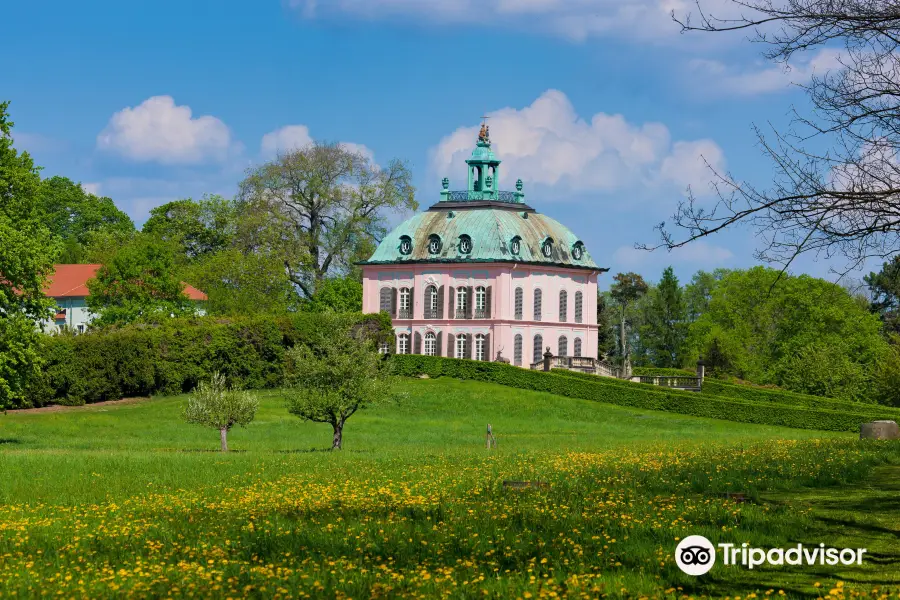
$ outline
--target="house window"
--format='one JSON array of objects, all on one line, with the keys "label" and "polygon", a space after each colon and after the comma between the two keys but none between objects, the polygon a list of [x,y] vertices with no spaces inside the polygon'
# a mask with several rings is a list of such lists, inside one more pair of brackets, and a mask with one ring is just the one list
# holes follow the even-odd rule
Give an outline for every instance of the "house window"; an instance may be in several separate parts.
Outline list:
[{"label": "house window", "polygon": [[410,354],[410,338],[409,334],[401,334],[397,336],[397,354]]},{"label": "house window", "polygon": [[437,339],[435,333],[431,332],[425,333],[424,342],[424,354],[427,356],[437,356]]},{"label": "house window", "polygon": [[388,342],[381,342],[379,345],[378,350],[380,354],[388,354],[389,352],[389,346]]},{"label": "house window", "polygon": [[432,254],[437,254],[441,251],[442,243],[439,236],[434,234],[429,237],[429,252]]},{"label": "house window", "polygon": [[78,332],[80,333],[84,333],[85,331],[85,325],[83,324],[78,324],[77,327]]},{"label": "house window", "polygon": [[467,335],[463,334],[457,336],[456,341],[456,351],[455,358],[461,359],[466,358],[467,350]]},{"label": "house window", "polygon": [[456,319],[464,319],[468,318],[468,287],[459,287],[456,291]]},{"label": "house window", "polygon": [[534,335],[533,343],[534,341],[533,349],[533,363],[537,363],[541,361],[543,356],[543,339],[541,334]]},{"label": "house window", "polygon": [[521,334],[517,334],[514,338],[514,366],[522,366],[523,352],[523,338]]},{"label": "house window", "polygon": [[487,293],[485,287],[480,286],[475,289],[475,318],[486,318],[486,303]]},{"label": "house window", "polygon": [[567,318],[567,293],[565,290],[561,290],[559,296],[559,322],[566,322]]},{"label": "house window", "polygon": [[392,293],[392,289],[388,287],[385,287],[380,290],[380,311],[384,312],[391,313]]},{"label": "house window", "polygon": [[577,357],[581,357],[582,355],[582,342],[581,338],[576,338],[574,341],[574,356]]},{"label": "house window", "polygon": [[558,344],[558,356],[562,357],[566,357],[568,354],[568,342],[566,336],[560,336]]},{"label": "house window", "polygon": [[514,302],[515,310],[515,320],[523,320],[523,289],[520,287],[515,290]]},{"label": "house window", "polygon": [[425,319],[433,319],[438,318],[438,291],[436,286],[431,285],[431,286],[426,287],[425,294]]},{"label": "house window", "polygon": [[553,240],[548,238],[543,244],[541,250],[544,257],[549,258],[551,257],[553,249]]},{"label": "house window", "polygon": [[534,314],[533,321],[541,321],[541,312],[542,292],[539,288],[534,291]]},{"label": "house window", "polygon": [[412,248],[412,241],[410,237],[406,236],[402,236],[400,239],[400,254],[407,255],[411,254]]},{"label": "house window", "polygon": [[485,334],[477,334],[475,337],[475,345],[474,349],[475,353],[475,360],[482,361],[486,361],[487,349],[487,342]]},{"label": "house window", "polygon": [[399,295],[399,311],[398,318],[403,319],[412,319],[411,296],[411,290],[408,288],[401,288]]},{"label": "house window", "polygon": [[472,250],[472,242],[471,238],[467,235],[460,236],[459,249],[461,253],[465,254],[469,254]]},{"label": "house window", "polygon": [[579,260],[583,257],[584,251],[584,246],[582,242],[579,241],[574,244],[572,251],[572,255],[574,260]]},{"label": "house window", "polygon": [[581,291],[577,291],[575,295],[575,323],[582,323],[583,319],[583,295]]},{"label": "house window", "polygon": [[517,256],[520,254],[521,246],[521,239],[517,236],[511,240],[510,249],[512,254]]}]

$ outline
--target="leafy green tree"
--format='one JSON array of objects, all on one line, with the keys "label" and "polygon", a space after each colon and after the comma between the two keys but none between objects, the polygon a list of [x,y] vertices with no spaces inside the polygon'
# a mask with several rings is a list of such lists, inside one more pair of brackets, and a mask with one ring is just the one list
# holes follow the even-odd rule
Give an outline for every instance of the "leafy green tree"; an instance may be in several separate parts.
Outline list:
[{"label": "leafy green tree", "polygon": [[317,142],[305,148],[289,152],[250,171],[240,186],[239,207],[238,247],[246,251],[260,251],[280,258],[290,280],[301,290],[303,297],[311,298],[327,277],[353,274],[355,261],[365,256],[386,233],[388,214],[417,209],[411,173],[402,161],[393,160],[383,166],[375,165],[371,159],[340,144],[322,144]]},{"label": "leafy green tree", "polygon": [[350,277],[330,278],[320,283],[314,295],[302,304],[303,310],[310,312],[330,312],[345,313],[362,311],[362,285],[357,279]]},{"label": "leafy green tree", "polygon": [[873,272],[863,278],[869,288],[872,299],[870,309],[879,314],[884,324],[886,333],[890,334],[895,333],[900,335],[900,256],[896,256],[892,261],[884,263],[881,270],[877,273]]},{"label": "leafy green tree", "polygon": [[86,256],[85,249],[94,233],[104,231],[123,236],[128,236],[134,232],[134,225],[129,216],[117,208],[109,197],[100,197],[87,193],[81,186],[64,177],[55,176],[41,182],[39,197],[39,210],[41,217],[53,233],[63,241],[63,251],[59,261],[66,263],[81,263]]},{"label": "leafy green tree", "polygon": [[613,313],[612,301],[608,292],[602,292],[598,294],[597,309],[598,339],[598,356],[603,357],[615,354],[616,349],[615,316]]},{"label": "leafy green tree", "polygon": [[283,265],[277,258],[266,254],[252,252],[246,253],[234,248],[228,248],[198,259],[183,270],[186,279],[194,283],[208,295],[207,312],[212,315],[229,315],[233,316],[270,314],[274,315],[297,311],[298,299],[293,285],[287,277]]},{"label": "leafy green tree", "polygon": [[874,399],[872,374],[877,362],[887,349],[878,317],[870,313],[839,285],[805,275],[798,276],[780,275],[779,271],[761,267],[727,273],[713,290],[708,310],[690,326],[689,344],[691,359],[701,354],[707,357],[714,341],[726,356],[731,375],[762,384],[775,384],[800,392],[823,393],[839,398],[866,401]]},{"label": "leafy green tree", "polygon": [[708,308],[709,302],[711,298],[713,288],[729,271],[725,269],[717,269],[712,272],[700,271],[694,274],[690,283],[685,286],[684,291],[684,298],[687,306],[688,318],[690,322],[696,321]]},{"label": "leafy green tree", "polygon": [[333,430],[332,449],[342,449],[344,423],[357,411],[386,402],[393,397],[394,378],[391,372],[391,363],[379,354],[372,339],[367,337],[364,329],[355,326],[351,319],[334,314],[302,344],[295,346],[288,354],[288,379],[290,386],[286,392],[288,412],[308,421],[331,424]]},{"label": "leafy green tree", "polygon": [[99,269],[95,278],[88,281],[89,294],[87,301],[89,311],[98,316],[93,323],[97,325],[124,324],[139,321],[152,321],[173,316],[186,316],[195,313],[195,306],[184,293],[184,284],[178,276],[173,250],[171,246],[149,236],[138,235],[133,242],[120,249],[111,259]]},{"label": "leafy green tree", "polygon": [[220,430],[221,452],[228,452],[227,434],[236,425],[244,427],[253,421],[259,406],[259,400],[250,393],[227,386],[225,376],[214,372],[209,382],[200,382],[197,388],[191,395],[181,415],[186,422]]},{"label": "leafy green tree", "polygon": [[900,334],[891,334],[889,346],[884,354],[880,357],[876,366],[874,381],[875,389],[875,397],[878,403],[900,407]]},{"label": "leafy green tree", "polygon": [[618,350],[623,364],[628,372],[630,365],[628,335],[628,325],[634,322],[634,314],[633,307],[647,292],[649,287],[641,276],[632,272],[627,273],[619,273],[614,276],[615,283],[610,286],[609,295],[615,306],[619,328],[619,343]]},{"label": "leafy green tree", "polygon": [[675,368],[683,366],[685,345],[687,334],[688,314],[683,292],[671,267],[666,267],[658,285],[650,291],[644,311],[644,318],[640,331],[641,345],[651,364],[656,367]]},{"label": "leafy green tree", "polygon": [[13,125],[7,114],[8,102],[0,102],[0,409],[4,410],[20,402],[25,383],[39,371],[40,359],[37,351],[38,335],[35,323],[49,317],[53,302],[43,295],[46,280],[52,273],[54,261],[59,251],[58,243],[41,219],[38,200],[41,182],[38,169],[27,152],[18,153],[12,145],[11,132]]},{"label": "leafy green tree", "polygon": [[175,245],[179,249],[178,256],[184,262],[191,262],[201,259],[230,247],[233,241],[236,222],[236,211],[233,202],[220,196],[212,195],[197,201],[190,199],[177,200],[152,209],[149,218],[142,227],[142,232]]}]

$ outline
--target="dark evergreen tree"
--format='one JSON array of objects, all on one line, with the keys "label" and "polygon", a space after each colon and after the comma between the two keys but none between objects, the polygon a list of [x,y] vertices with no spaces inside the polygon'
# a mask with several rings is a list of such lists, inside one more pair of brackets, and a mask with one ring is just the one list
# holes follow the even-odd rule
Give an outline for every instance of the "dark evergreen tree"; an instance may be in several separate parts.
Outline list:
[{"label": "dark evergreen tree", "polygon": [[662,278],[657,286],[651,291],[644,310],[644,322],[641,328],[641,345],[651,364],[658,367],[676,368],[682,366],[687,335],[688,313],[683,291],[671,267],[664,269]]}]

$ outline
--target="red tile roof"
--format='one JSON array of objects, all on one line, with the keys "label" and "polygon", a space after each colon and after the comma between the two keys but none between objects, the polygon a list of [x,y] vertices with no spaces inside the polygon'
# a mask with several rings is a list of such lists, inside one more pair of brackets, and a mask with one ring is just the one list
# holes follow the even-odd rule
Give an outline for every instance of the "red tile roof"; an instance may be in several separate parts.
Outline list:
[{"label": "red tile roof", "polygon": [[[57,264],[48,284],[44,291],[46,296],[55,298],[70,297],[87,297],[89,293],[86,283],[90,279],[94,277],[97,271],[102,265],[96,264]],[[208,299],[206,294],[185,283],[184,291],[189,299],[197,301],[204,301]]]}]

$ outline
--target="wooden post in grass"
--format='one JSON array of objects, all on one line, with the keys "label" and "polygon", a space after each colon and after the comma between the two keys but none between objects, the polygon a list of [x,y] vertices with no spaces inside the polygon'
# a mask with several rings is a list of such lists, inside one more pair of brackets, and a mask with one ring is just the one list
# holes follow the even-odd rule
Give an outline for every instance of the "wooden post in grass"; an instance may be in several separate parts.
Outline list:
[{"label": "wooden post in grass", "polygon": [[487,425],[486,444],[487,448],[496,447],[496,440],[493,435],[491,423]]}]

